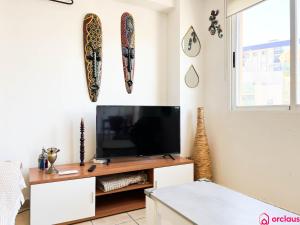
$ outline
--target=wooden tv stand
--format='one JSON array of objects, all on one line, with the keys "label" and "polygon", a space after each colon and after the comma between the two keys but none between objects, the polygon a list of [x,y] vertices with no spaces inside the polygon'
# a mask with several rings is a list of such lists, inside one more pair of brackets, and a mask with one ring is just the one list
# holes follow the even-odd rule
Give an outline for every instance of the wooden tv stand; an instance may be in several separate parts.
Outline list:
[{"label": "wooden tv stand", "polygon": [[[84,167],[79,167],[79,163],[56,166],[57,170],[79,170],[78,174],[60,176],[59,174],[50,175],[36,168],[30,169],[29,176],[29,182],[31,186],[31,200],[30,225],[70,224],[103,217],[138,209],[145,208],[145,200],[144,189],[155,187],[156,188],[180,184],[193,181],[193,161],[176,156],[175,160],[159,157],[150,157],[136,158],[131,158],[113,159],[109,165],[97,164],[97,168],[91,173],[87,171],[92,163],[86,163]],[[96,188],[96,177],[108,175],[126,173],[135,171],[144,171],[148,176],[148,181],[144,184],[137,184],[109,192],[104,192]]]}]

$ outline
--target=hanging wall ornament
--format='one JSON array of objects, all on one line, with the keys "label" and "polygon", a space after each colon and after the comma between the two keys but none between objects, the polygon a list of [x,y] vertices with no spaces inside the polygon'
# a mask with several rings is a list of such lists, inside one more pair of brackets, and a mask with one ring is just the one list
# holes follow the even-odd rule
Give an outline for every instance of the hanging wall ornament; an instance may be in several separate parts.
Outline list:
[{"label": "hanging wall ornament", "polygon": [[84,19],[83,29],[84,43],[84,54],[86,74],[87,83],[89,95],[92,102],[96,102],[97,100],[100,87],[102,71],[102,31],[101,22],[98,16],[94,14],[87,14]]},{"label": "hanging wall ornament", "polygon": [[123,69],[126,89],[128,94],[132,94],[134,76],[135,60],[135,31],[134,20],[132,16],[132,15],[127,12],[124,12],[121,18],[121,35],[122,53]]},{"label": "hanging wall ornament", "polygon": [[219,38],[223,38],[223,32],[221,28],[221,26],[216,19],[219,14],[219,10],[213,10],[212,9],[211,14],[209,18],[209,22],[210,20],[211,24],[208,30],[209,30],[209,31],[211,35],[215,35],[217,33]]},{"label": "hanging wall ornament", "polygon": [[183,51],[187,56],[192,57],[196,57],[200,52],[201,48],[201,44],[199,39],[192,25],[188,30],[184,37],[183,38],[182,43],[182,47]]},{"label": "hanging wall ornament", "polygon": [[199,78],[198,74],[195,69],[193,65],[191,65],[185,76],[185,82],[188,87],[193,88],[197,87],[199,83]]},{"label": "hanging wall ornament", "polygon": [[72,5],[74,3],[73,0],[67,0],[63,1],[57,0],[49,0],[57,3],[59,3],[68,5]]}]

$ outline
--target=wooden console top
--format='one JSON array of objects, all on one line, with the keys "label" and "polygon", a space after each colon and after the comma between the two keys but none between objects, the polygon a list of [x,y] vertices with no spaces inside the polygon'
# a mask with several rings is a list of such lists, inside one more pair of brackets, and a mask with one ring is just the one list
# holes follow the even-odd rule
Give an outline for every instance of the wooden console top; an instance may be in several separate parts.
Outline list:
[{"label": "wooden console top", "polygon": [[180,157],[175,157],[175,160],[167,158],[157,157],[137,158],[131,158],[113,159],[109,165],[101,164],[96,164],[97,168],[92,172],[87,172],[88,168],[94,163],[85,163],[85,166],[81,167],[80,168],[79,163],[74,164],[70,164],[60,165],[54,166],[59,170],[78,170],[80,173],[69,175],[65,175],[61,176],[57,174],[53,174],[49,175],[44,171],[42,171],[37,168],[31,168],[29,171],[29,181],[30,185],[31,185],[69,180],[100,176],[121,173],[142,170],[157,168],[193,163],[194,161]]}]

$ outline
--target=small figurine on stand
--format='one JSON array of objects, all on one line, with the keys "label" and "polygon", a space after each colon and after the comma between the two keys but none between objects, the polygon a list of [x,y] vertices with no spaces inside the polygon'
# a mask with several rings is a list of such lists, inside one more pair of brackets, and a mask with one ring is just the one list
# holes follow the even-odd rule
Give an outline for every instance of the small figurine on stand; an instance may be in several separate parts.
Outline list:
[{"label": "small figurine on stand", "polygon": [[85,155],[84,147],[85,149],[84,144],[84,140],[85,142],[84,136],[84,132],[85,130],[84,125],[84,121],[82,117],[80,125],[80,134],[81,132],[80,141],[80,166],[84,166],[84,153]]},{"label": "small figurine on stand", "polygon": [[44,170],[48,168],[48,159],[47,154],[45,148],[44,149],[43,147],[42,152],[39,156],[38,161],[38,167],[40,170]]}]

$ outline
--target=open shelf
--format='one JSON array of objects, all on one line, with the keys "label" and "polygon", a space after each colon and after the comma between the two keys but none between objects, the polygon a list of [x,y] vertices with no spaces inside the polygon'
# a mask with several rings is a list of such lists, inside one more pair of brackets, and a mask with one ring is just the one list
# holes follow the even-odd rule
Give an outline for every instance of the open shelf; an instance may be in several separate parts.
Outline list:
[{"label": "open shelf", "polygon": [[132,191],[129,191],[125,193],[124,192],[116,193],[113,195],[106,195],[99,197],[97,197],[96,202],[96,208],[95,217],[98,218],[117,214],[134,210],[145,208],[145,199],[144,190],[136,190]]},{"label": "open shelf", "polygon": [[111,191],[107,192],[105,192],[101,190],[98,188],[96,188],[96,196],[100,196],[113,194],[116,193],[129,191],[133,190],[142,189],[152,188],[153,187],[152,183],[148,182],[144,184],[136,184],[130,185],[126,187]]}]

